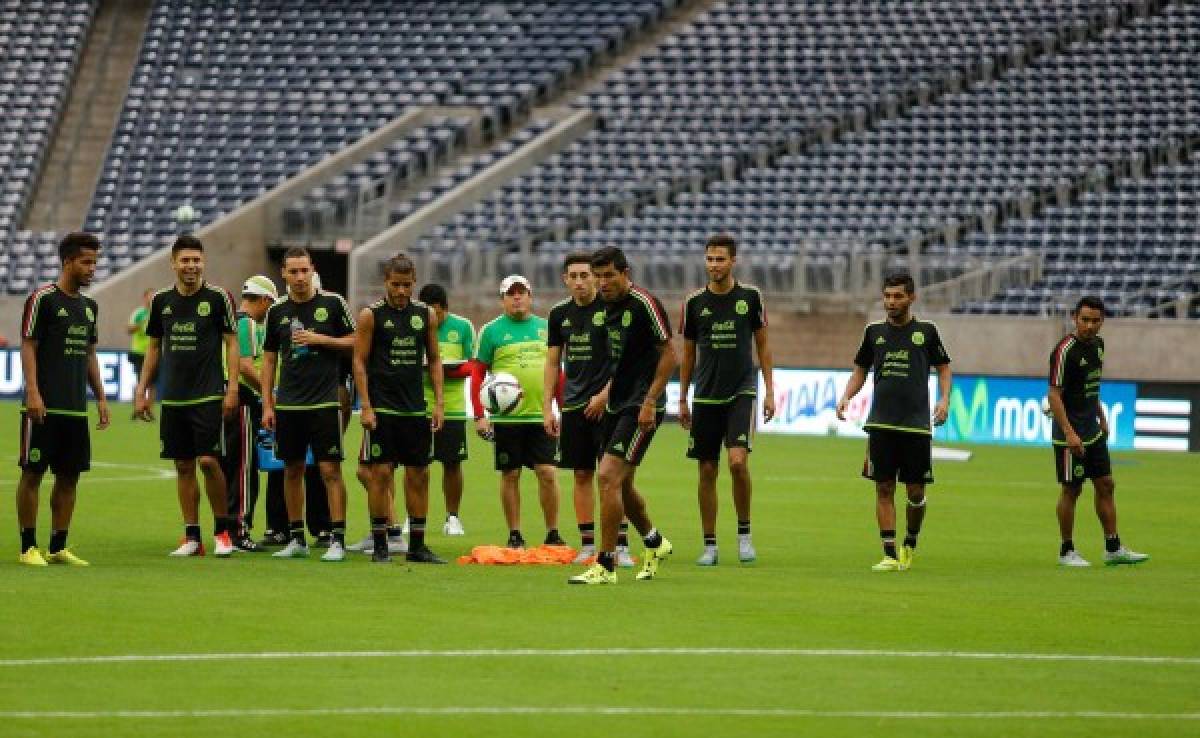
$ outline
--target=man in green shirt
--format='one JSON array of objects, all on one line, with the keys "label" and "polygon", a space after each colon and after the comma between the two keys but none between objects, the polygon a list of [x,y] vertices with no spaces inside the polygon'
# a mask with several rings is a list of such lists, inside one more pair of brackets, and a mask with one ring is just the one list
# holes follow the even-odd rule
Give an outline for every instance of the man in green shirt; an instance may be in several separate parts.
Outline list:
[{"label": "man in green shirt", "polygon": [[[146,333],[146,328],[149,318],[149,312],[151,299],[156,290],[148,287],[144,292],[142,305],[135,309],[131,315],[126,330],[131,337],[130,342],[129,360],[134,369],[136,378],[140,380],[147,348],[149,344],[149,338]],[[153,387],[151,390],[150,402],[153,403]],[[132,419],[137,420],[136,413]]]},{"label": "man in green shirt", "polygon": [[529,281],[521,275],[511,275],[501,280],[500,291],[503,314],[486,324],[481,331],[474,366],[475,387],[482,386],[484,371],[512,374],[523,387],[523,400],[508,414],[486,417],[477,392],[471,392],[478,434],[485,439],[495,441],[495,468],[501,472],[501,494],[503,510],[509,527],[508,548],[524,548],[525,542],[520,530],[520,475],[522,466],[533,469],[537,479],[546,529],[545,545],[566,545],[557,528],[559,494],[555,466],[556,444],[543,428],[542,402],[542,382],[547,353],[547,321],[532,313],[532,295]]}]

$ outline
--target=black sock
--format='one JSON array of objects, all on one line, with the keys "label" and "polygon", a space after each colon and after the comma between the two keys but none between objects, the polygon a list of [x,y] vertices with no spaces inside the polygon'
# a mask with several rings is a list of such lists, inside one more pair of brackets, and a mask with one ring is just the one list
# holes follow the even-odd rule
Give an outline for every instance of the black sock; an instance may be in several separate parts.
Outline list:
[{"label": "black sock", "polygon": [[595,534],[594,536],[595,525],[593,521],[588,523],[579,523],[578,528],[580,533],[582,546],[593,546],[595,541]]},{"label": "black sock", "polygon": [[345,535],[346,525],[344,520],[340,520],[336,521],[331,521],[332,540],[344,547],[345,543]]},{"label": "black sock", "polygon": [[643,538],[644,543],[647,548],[657,548],[662,545],[663,538],[656,528],[652,528]]},{"label": "black sock", "polygon": [[200,525],[197,524],[193,525],[185,525],[185,536],[186,540],[199,542],[202,538],[202,533]]},{"label": "black sock", "polygon": [[420,549],[424,546],[424,538],[425,534],[426,518],[422,517],[409,517],[410,542],[409,551]]},{"label": "black sock", "polygon": [[54,530],[53,529],[48,549],[48,553],[52,554],[57,553],[65,549],[68,533],[66,529]]},{"label": "black sock", "polygon": [[737,535],[750,535],[751,531],[750,526],[750,520],[739,520],[737,526]]},{"label": "black sock", "polygon": [[880,535],[885,556],[892,558],[897,558],[897,554],[895,542],[895,530],[881,530]]},{"label": "black sock", "polygon": [[716,547],[717,543],[717,539],[715,534],[704,534],[703,537],[704,547]]},{"label": "black sock", "polygon": [[918,534],[910,530],[907,532],[903,542],[904,546],[915,549],[917,546],[917,538]]},{"label": "black sock", "polygon": [[1105,548],[1107,553],[1113,553],[1119,550],[1121,546],[1119,535],[1115,534],[1111,536],[1105,535]]},{"label": "black sock", "polygon": [[218,536],[223,533],[233,532],[233,528],[231,524],[231,519],[226,516],[214,516],[214,536]]},{"label": "black sock", "polygon": [[626,521],[622,521],[619,527],[617,543],[618,547],[628,547],[628,535],[629,523]]},{"label": "black sock", "polygon": [[301,545],[306,545],[304,521],[302,520],[289,521],[290,539],[295,542]]},{"label": "black sock", "polygon": [[1073,540],[1069,539],[1066,539],[1062,541],[1060,548],[1060,556],[1065,556],[1069,553],[1074,550]]},{"label": "black sock", "polygon": [[602,552],[604,551],[598,553],[597,562],[609,572],[615,571],[616,563],[616,556],[615,552]]},{"label": "black sock", "polygon": [[402,526],[396,525],[392,525],[387,528],[387,534],[389,538],[401,538],[403,534],[403,530]]},{"label": "black sock", "polygon": [[371,519],[372,531],[372,535],[375,551],[386,551],[388,544],[388,530],[386,517],[374,517]]},{"label": "black sock", "polygon": [[21,544],[21,553],[23,553],[29,549],[37,547],[36,538],[36,527],[31,527],[29,528],[20,528]]},{"label": "black sock", "polygon": [[519,541],[523,542],[524,540],[520,530],[518,529],[511,529],[509,535],[509,541]]}]

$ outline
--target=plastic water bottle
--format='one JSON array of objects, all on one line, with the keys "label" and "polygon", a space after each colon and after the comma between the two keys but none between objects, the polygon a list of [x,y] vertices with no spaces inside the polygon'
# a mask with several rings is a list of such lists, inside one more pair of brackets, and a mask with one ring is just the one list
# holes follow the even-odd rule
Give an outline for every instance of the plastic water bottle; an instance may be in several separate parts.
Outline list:
[{"label": "plastic water bottle", "polygon": [[302,345],[296,343],[295,338],[296,333],[305,329],[305,327],[301,320],[296,319],[291,323],[292,343],[292,357],[295,359],[306,358],[310,353],[309,347]]}]

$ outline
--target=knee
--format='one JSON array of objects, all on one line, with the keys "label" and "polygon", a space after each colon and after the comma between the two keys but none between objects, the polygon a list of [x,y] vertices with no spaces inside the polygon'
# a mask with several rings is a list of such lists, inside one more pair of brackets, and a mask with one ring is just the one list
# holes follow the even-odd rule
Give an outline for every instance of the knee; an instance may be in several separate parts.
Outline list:
[{"label": "knee", "polygon": [[305,475],[305,466],[303,462],[289,463],[285,465],[284,472],[284,479],[291,482],[302,481]]},{"label": "knee", "polygon": [[1094,488],[1097,495],[1103,497],[1112,497],[1115,493],[1115,482],[1110,478],[1103,479],[1094,480]]},{"label": "knee", "polygon": [[710,460],[703,460],[698,463],[698,472],[701,479],[707,481],[715,480],[718,476],[719,471],[718,462]]},{"label": "knee", "polygon": [[593,471],[589,470],[574,470],[573,474],[576,487],[589,487],[592,485],[595,475]]},{"label": "knee", "polygon": [[177,475],[181,477],[190,477],[195,475],[196,471],[196,461],[193,459],[177,459],[174,463]]},{"label": "knee", "polygon": [[340,467],[336,465],[329,465],[323,464],[319,467],[322,480],[327,487],[330,485],[341,481],[341,474]]},{"label": "knee", "polygon": [[911,506],[919,507],[924,505],[926,497],[924,486],[913,486],[908,488],[907,489],[907,493],[908,501]]},{"label": "knee", "polygon": [[197,463],[205,477],[210,477],[216,475],[221,469],[219,461],[216,457],[207,456],[198,458]]},{"label": "knee", "polygon": [[730,475],[741,478],[747,477],[749,472],[748,461],[744,453],[735,456],[731,456],[728,463]]},{"label": "knee", "polygon": [[885,481],[876,481],[876,489],[877,497],[890,499],[894,497],[896,485],[895,480],[889,480]]}]

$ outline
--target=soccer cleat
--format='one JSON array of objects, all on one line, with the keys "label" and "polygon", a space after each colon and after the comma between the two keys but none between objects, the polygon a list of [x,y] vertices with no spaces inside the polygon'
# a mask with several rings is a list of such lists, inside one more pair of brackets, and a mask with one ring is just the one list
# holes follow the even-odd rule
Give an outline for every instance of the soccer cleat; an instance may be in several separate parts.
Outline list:
[{"label": "soccer cleat", "polygon": [[522,550],[526,548],[526,543],[522,536],[518,534],[510,534],[506,546],[508,549]]},{"label": "soccer cleat", "polygon": [[899,567],[902,571],[910,569],[912,566],[915,555],[915,547],[907,545],[903,545],[898,552],[898,557]]},{"label": "soccer cleat", "polygon": [[409,551],[406,555],[406,561],[413,563],[436,564],[446,564],[447,562],[441,558],[425,545],[424,545]]},{"label": "soccer cleat", "polygon": [[443,526],[443,533],[448,536],[461,536],[465,535],[465,530],[459,518],[455,515],[449,515],[446,520]]},{"label": "soccer cleat", "polygon": [[895,572],[903,570],[899,561],[895,558],[886,555],[881,561],[871,567],[871,570],[875,572]]},{"label": "soccer cleat", "polygon": [[1064,555],[1060,555],[1058,559],[1058,566],[1074,568],[1086,568],[1092,565],[1075,550],[1071,550]]},{"label": "soccer cleat", "polygon": [[402,536],[389,536],[388,541],[388,549],[389,553],[407,553],[408,549],[408,546],[405,540]]},{"label": "soccer cleat", "polygon": [[401,533],[406,536],[410,534],[410,520],[406,517],[403,524],[402,528]]},{"label": "soccer cleat", "polygon": [[738,537],[738,558],[741,563],[752,563],[756,561],[756,551],[749,535]]},{"label": "soccer cleat", "polygon": [[205,556],[206,552],[202,542],[185,538],[181,540],[179,547],[168,555],[176,557]]},{"label": "soccer cleat", "polygon": [[265,547],[285,546],[290,540],[288,533],[283,531],[275,531],[267,529],[264,533],[263,537],[259,540],[258,545]]},{"label": "soccer cleat", "polygon": [[290,540],[284,548],[272,554],[272,557],[279,558],[307,558],[309,555],[309,547],[305,544],[299,542],[295,540]]},{"label": "soccer cleat", "polygon": [[263,551],[263,548],[250,537],[247,533],[243,531],[232,541],[235,548],[241,551],[254,553]]},{"label": "soccer cleat", "polygon": [[611,572],[606,569],[600,563],[595,563],[582,573],[578,575],[573,576],[568,579],[568,584],[581,584],[585,585],[602,584],[616,584],[618,580],[615,571]]},{"label": "soccer cleat", "polygon": [[366,554],[370,554],[374,552],[374,538],[372,533],[368,532],[363,538],[356,542],[345,546],[345,550],[349,552],[361,553]]},{"label": "soccer cleat", "polygon": [[323,549],[328,548],[334,539],[332,533],[329,531],[320,531],[314,538],[313,543],[313,547]]},{"label": "soccer cleat", "polygon": [[627,545],[618,545],[616,550],[617,560],[617,567],[631,569],[636,566],[636,560],[633,558]]},{"label": "soccer cleat", "polygon": [[68,549],[65,548],[55,553],[48,553],[46,557],[46,562],[53,564],[58,564],[81,567],[91,566],[89,562],[80,558],[74,554]]},{"label": "soccer cleat", "polygon": [[696,561],[696,566],[703,566],[708,567],[715,566],[719,563],[718,549],[714,546],[705,546],[703,551]]},{"label": "soccer cleat", "polygon": [[381,552],[377,550],[372,549],[371,556],[371,563],[391,563],[392,559],[389,552],[385,550]]},{"label": "soccer cleat", "polygon": [[48,565],[41,553],[35,546],[30,546],[25,552],[20,554],[18,560],[20,564],[31,566],[36,566],[43,567]]},{"label": "soccer cleat", "polygon": [[547,534],[544,540],[544,545],[551,546],[566,546],[567,544],[565,540],[560,535],[557,530],[550,530]]},{"label": "soccer cleat", "polygon": [[332,541],[329,546],[327,551],[320,557],[321,561],[328,562],[341,562],[345,560],[346,556],[346,552],[344,546],[340,543],[336,541]]},{"label": "soccer cleat", "polygon": [[214,555],[222,558],[231,556],[235,550],[232,540],[227,532],[223,532],[214,536]]},{"label": "soccer cleat", "polygon": [[644,554],[643,564],[641,569],[634,578],[637,580],[649,580],[654,578],[657,574],[659,563],[673,552],[673,547],[669,540],[662,536],[660,545],[656,548],[646,548]]},{"label": "soccer cleat", "polygon": [[1142,553],[1135,552],[1123,546],[1121,546],[1117,551],[1104,553],[1104,562],[1106,566],[1124,565],[1122,564],[1131,565],[1138,564],[1149,560],[1150,556]]},{"label": "soccer cleat", "polygon": [[596,557],[596,553],[594,545],[582,545],[576,556],[571,563],[575,565],[582,565],[587,563]]}]

